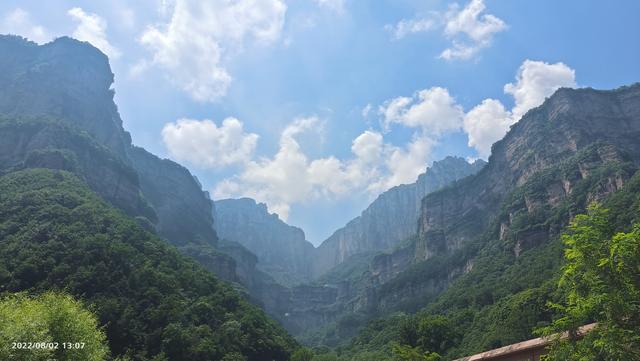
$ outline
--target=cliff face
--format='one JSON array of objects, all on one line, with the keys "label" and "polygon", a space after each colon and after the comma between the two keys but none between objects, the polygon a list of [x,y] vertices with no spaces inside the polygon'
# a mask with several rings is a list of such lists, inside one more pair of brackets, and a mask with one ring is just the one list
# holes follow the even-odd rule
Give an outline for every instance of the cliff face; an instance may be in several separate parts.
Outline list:
[{"label": "cliff face", "polygon": [[215,249],[217,241],[212,214],[213,204],[198,182],[187,169],[169,160],[163,160],[131,144],[130,136],[124,129],[114,101],[113,78],[107,57],[91,45],[68,38],[61,38],[41,46],[14,36],[0,36],[0,87],[12,90],[0,92],[0,172],[26,168],[47,168],[69,170],[81,177],[98,194],[115,206],[136,217],[141,225],[168,240],[225,280],[237,282],[247,278],[239,277],[236,271],[246,274],[255,271],[255,267],[241,260],[237,261]]},{"label": "cliff face", "polygon": [[472,164],[461,158],[453,157],[448,157],[441,161],[435,162],[425,173],[420,175],[415,183],[394,187],[383,193],[358,217],[351,221],[344,227],[338,230],[319,247],[314,263],[314,275],[319,276],[354,255],[369,252],[379,252],[391,249],[414,234],[421,207],[421,201],[424,196],[455,181],[476,173],[484,166],[485,162],[480,160]]},{"label": "cliff face", "polygon": [[[2,138],[5,162],[17,164],[29,160],[33,166],[60,167],[75,167],[93,189],[114,205],[132,215],[144,215],[153,224],[147,228],[155,228],[158,234],[178,245],[207,243],[215,246],[216,238],[211,214],[212,204],[188,170],[171,161],[162,160],[139,148],[132,146],[130,136],[122,127],[122,122],[113,99],[115,93],[112,87],[114,77],[106,56],[90,44],[64,37],[42,46],[14,36],[0,36],[0,53],[7,56],[0,57],[0,87],[12,90],[0,92],[0,115],[9,120],[24,120],[13,124],[11,133]],[[74,165],[64,165],[60,153],[51,150],[66,150]],[[146,200],[150,202],[157,215],[150,215]]]},{"label": "cliff face", "polygon": [[80,177],[98,194],[113,205],[121,209],[131,216],[145,218],[147,222],[157,222],[157,215],[140,192],[138,175],[134,169],[91,138],[59,122],[33,119],[0,119],[0,174],[27,168],[44,168],[64,170],[72,172]]},{"label": "cliff face", "polygon": [[[425,196],[422,200],[416,226],[417,234],[392,250],[370,257],[367,267],[350,270],[347,280],[342,273],[350,260],[330,271],[320,280],[329,280],[329,285],[339,290],[330,307],[316,309],[325,318],[314,318],[335,324],[333,333],[346,332],[340,325],[357,316],[366,319],[399,311],[415,312],[423,307],[436,307],[444,314],[453,301],[458,305],[469,305],[475,302],[490,302],[480,297],[497,300],[504,296],[505,289],[515,293],[522,291],[521,284],[495,283],[496,295],[491,289],[465,296],[471,289],[509,277],[509,268],[541,283],[553,276],[553,270],[540,271],[535,257],[545,257],[534,252],[545,247],[560,234],[573,215],[584,212],[590,202],[603,200],[623,187],[640,167],[640,84],[611,91],[560,89],[541,106],[528,112],[493,149],[489,163],[478,173]],[[329,337],[316,328],[322,339]]]},{"label": "cliff face", "polygon": [[197,181],[187,169],[172,161],[159,158],[143,149],[138,147],[132,147],[129,152],[132,164],[139,174],[141,189],[143,193],[157,211],[159,221],[157,225],[158,233],[180,246],[191,243],[216,245],[217,238],[213,226],[212,203]]},{"label": "cliff face", "polygon": [[130,135],[123,130],[122,122],[113,99],[115,93],[112,87],[114,76],[111,71],[107,57],[97,49],[87,43],[64,37],[41,46],[15,36],[0,35],[0,70],[0,88],[12,90],[0,92],[0,113],[10,116],[31,117],[45,117],[63,120],[73,126],[86,131],[100,143],[104,145],[120,158],[126,161],[126,152],[131,143]]},{"label": "cliff face", "polygon": [[[560,89],[541,106],[530,111],[508,132],[504,139],[494,144],[488,165],[478,174],[442,191],[431,194],[424,198],[418,225],[418,239],[415,250],[415,259],[419,261],[458,249],[482,232],[497,214],[500,206],[513,190],[545,171],[591,146],[598,145],[596,158],[579,164],[579,175],[565,175],[554,185],[543,191],[549,194],[549,199],[540,204],[554,203],[571,193],[572,184],[588,175],[589,163],[602,164],[611,162],[622,157],[637,163],[640,159],[640,84],[611,91],[599,91],[591,89]],[[529,211],[536,206],[529,202]],[[502,233],[509,225],[504,224]]]},{"label": "cliff face", "polygon": [[241,199],[230,199],[215,201],[216,230],[220,238],[237,242],[241,244],[257,256],[258,260],[257,267],[271,276],[282,285],[290,285],[310,281],[311,272],[310,261],[315,250],[312,244],[305,239],[304,233],[301,229],[288,225],[279,219],[277,215],[268,213],[266,204],[258,204],[252,199],[245,198]]}]

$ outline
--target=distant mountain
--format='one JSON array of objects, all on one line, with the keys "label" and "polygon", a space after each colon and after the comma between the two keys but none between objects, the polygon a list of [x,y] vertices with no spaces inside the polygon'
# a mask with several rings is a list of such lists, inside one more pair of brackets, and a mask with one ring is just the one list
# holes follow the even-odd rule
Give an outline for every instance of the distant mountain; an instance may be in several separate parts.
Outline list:
[{"label": "distant mountain", "polygon": [[[226,355],[232,359],[262,360],[267,354],[269,359],[286,360],[296,343],[279,327],[267,320],[262,312],[244,301],[238,291],[222,284],[204,268],[231,282],[255,286],[252,296],[271,287],[256,269],[249,251],[234,252],[239,261],[222,251],[234,249],[226,243],[220,246],[213,225],[212,202],[188,170],[174,162],[162,159],[132,145],[130,136],[124,129],[114,101],[113,78],[107,57],[91,45],[68,38],[61,38],[41,46],[16,36],[0,36],[0,140],[0,199],[6,212],[0,220],[0,243],[4,255],[13,254],[15,249],[33,250],[31,255],[23,252],[0,263],[0,274],[10,276],[12,283],[2,282],[5,291],[41,291],[49,288],[64,289],[97,305],[101,323],[106,326],[110,345],[116,356],[128,353],[134,360],[161,359],[179,360],[220,359]],[[222,339],[236,339],[222,347],[218,347]],[[251,324],[251,328],[241,328],[241,324]],[[202,264],[197,266],[189,257]],[[177,254],[173,245],[184,255]]]},{"label": "distant mountain", "polygon": [[313,274],[317,277],[323,274],[352,256],[366,253],[371,254],[392,249],[416,233],[422,198],[429,193],[451,184],[455,181],[476,173],[487,163],[479,159],[471,164],[464,159],[457,157],[448,157],[435,163],[420,175],[415,183],[396,186],[381,194],[377,198],[361,215],[352,220],[344,227],[336,231],[318,247],[317,253],[314,258],[314,265]]},{"label": "distant mountain", "polygon": [[[533,329],[550,321],[554,315],[547,305],[556,298],[557,275],[562,262],[563,246],[559,236],[576,214],[583,213],[591,202],[600,202],[612,210],[612,222],[618,230],[626,230],[639,216],[640,186],[640,83],[608,91],[589,89],[559,89],[540,106],[527,112],[492,149],[488,164],[478,173],[425,196],[422,201],[415,239],[403,247],[376,257],[369,268],[361,277],[374,285],[354,299],[367,306],[342,317],[326,335],[344,334],[364,324],[370,317],[393,314],[399,311],[411,312],[420,311],[414,320],[391,318],[373,324],[361,333],[350,347],[353,351],[370,353],[387,330],[397,329],[400,322],[419,324],[424,317],[444,315],[460,338],[447,347],[445,359],[451,359],[531,338]],[[356,315],[366,321],[344,327],[346,320],[353,320]]]},{"label": "distant mountain", "polygon": [[305,234],[301,229],[289,225],[284,222],[275,214],[270,214],[263,203],[258,204],[253,199],[242,198],[240,199],[228,199],[215,201],[216,230],[220,238],[237,242],[241,244],[257,256],[257,267],[271,276],[280,283],[287,286],[307,282],[311,279],[311,260],[315,250],[312,244],[305,239]]}]

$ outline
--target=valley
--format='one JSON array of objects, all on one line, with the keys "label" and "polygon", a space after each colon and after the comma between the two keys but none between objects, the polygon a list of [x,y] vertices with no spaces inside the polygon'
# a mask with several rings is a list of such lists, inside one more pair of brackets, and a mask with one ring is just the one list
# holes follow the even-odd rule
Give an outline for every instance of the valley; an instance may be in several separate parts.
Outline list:
[{"label": "valley", "polygon": [[[599,324],[590,335],[550,349],[551,355],[592,355],[597,345],[618,340],[635,358],[640,327],[638,318],[640,193],[640,82],[611,89],[557,87],[538,105],[526,110],[491,147],[487,160],[449,156],[428,163],[414,180],[381,190],[365,209],[314,247],[302,229],[289,224],[266,204],[249,197],[216,198],[184,164],[157,156],[139,145],[125,128],[115,100],[114,74],[108,56],[89,43],[62,36],[41,46],[20,36],[0,34],[0,301],[22,302],[29,317],[46,314],[45,302],[59,302],[83,317],[95,343],[96,360],[311,361],[453,360],[541,336],[574,331],[585,324]],[[0,351],[0,356],[30,361],[29,350]],[[9,321],[0,319],[0,341],[8,329],[23,337]],[[614,360],[615,346],[600,352],[603,360]],[[45,356],[73,360],[69,354],[53,351]],[[284,137],[279,146],[300,145]],[[598,279],[605,268],[609,279]]]}]

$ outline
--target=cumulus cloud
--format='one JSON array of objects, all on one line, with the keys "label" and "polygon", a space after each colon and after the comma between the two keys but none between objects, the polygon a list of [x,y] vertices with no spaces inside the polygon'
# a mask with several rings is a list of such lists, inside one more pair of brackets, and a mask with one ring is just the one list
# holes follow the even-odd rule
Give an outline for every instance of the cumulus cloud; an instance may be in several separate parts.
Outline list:
[{"label": "cumulus cloud", "polygon": [[75,38],[79,40],[88,42],[99,49],[112,59],[116,59],[121,56],[121,52],[115,47],[108,42],[106,33],[107,23],[104,19],[97,15],[91,13],[87,13],[82,9],[77,7],[69,10],[68,15],[74,20],[78,22],[78,24],[72,35]]},{"label": "cumulus cloud", "polygon": [[[550,64],[538,61],[525,60],[520,67],[513,83],[507,84],[503,90],[514,97],[514,106],[510,111],[497,99],[486,99],[466,113],[446,88],[434,87],[422,90],[408,97],[395,97],[384,102],[377,109],[385,131],[390,132],[397,126],[411,129],[413,133],[410,141],[400,147],[386,141],[384,133],[366,129],[351,142],[351,155],[341,159],[334,156],[311,158],[305,152],[300,142],[301,135],[320,134],[323,122],[317,117],[300,118],[293,121],[281,132],[278,151],[271,157],[263,157],[246,161],[243,170],[238,174],[219,182],[212,191],[215,198],[222,198],[246,196],[267,204],[270,210],[286,220],[293,204],[308,202],[320,198],[326,199],[350,197],[357,193],[374,196],[396,185],[414,182],[419,174],[425,171],[427,165],[432,159],[433,149],[445,134],[462,130],[468,135],[469,145],[477,150],[479,158],[489,157],[492,144],[503,137],[508,130],[528,109],[539,105],[558,88],[564,86],[575,86],[575,75],[572,69],[561,63]],[[362,110],[365,117],[370,113],[373,106],[368,105]]]},{"label": "cumulus cloud", "polygon": [[52,38],[51,34],[41,25],[35,24],[28,12],[20,8],[16,8],[5,15],[0,22],[0,33],[19,35],[37,43],[42,44],[51,40]]},{"label": "cumulus cloud", "polygon": [[316,117],[296,119],[281,132],[278,152],[271,158],[262,158],[248,162],[241,173],[218,183],[212,191],[215,198],[247,196],[267,204],[271,212],[279,214],[283,219],[287,218],[292,204],[312,201],[319,198],[337,198],[359,193],[373,194],[402,182],[406,183],[415,181],[416,176],[425,170],[430,148],[426,138],[416,139],[403,149],[384,142],[382,133],[367,129],[352,141],[351,149],[352,155],[346,159],[339,159],[333,156],[312,159],[304,152],[298,139],[303,133],[317,133],[321,125],[320,119]]},{"label": "cumulus cloud", "polygon": [[224,0],[199,1],[193,0],[176,0],[173,5],[170,20],[167,24],[149,27],[142,35],[140,41],[154,54],[149,64],[158,66],[167,71],[170,78],[196,100],[206,102],[213,101],[225,95],[232,79],[226,67],[229,59],[241,52],[246,43],[267,45],[279,39],[283,27],[285,14],[287,7],[282,0],[240,0],[231,2]]},{"label": "cumulus cloud", "polygon": [[495,34],[508,28],[504,21],[491,14],[484,14],[486,7],[483,0],[471,0],[464,8],[460,9],[458,5],[453,5],[446,14],[446,24],[444,30],[444,34],[453,40],[453,46],[444,50],[440,55],[443,59],[468,59],[475,55],[479,50],[490,45]]},{"label": "cumulus cloud", "polygon": [[464,114],[462,107],[456,103],[454,98],[450,95],[447,89],[440,87],[432,87],[415,93],[413,97],[399,97],[389,100],[379,107],[379,113],[383,116],[383,120],[386,127],[393,123],[402,124],[409,127],[421,127],[426,134],[435,135],[440,135],[448,131],[458,130],[461,127]]},{"label": "cumulus cloud", "polygon": [[472,58],[477,55],[480,50],[491,45],[495,34],[505,30],[507,26],[505,22],[494,15],[485,13],[486,7],[483,0],[471,0],[467,5],[461,8],[458,4],[451,5],[446,13],[431,12],[428,16],[411,19],[403,19],[394,25],[386,25],[385,28],[392,33],[394,39],[399,40],[411,34],[436,30],[441,30],[443,35],[451,41],[451,45],[440,53],[439,57],[446,60],[452,60],[457,59],[464,60]]},{"label": "cumulus cloud", "polygon": [[242,122],[234,118],[226,118],[219,128],[212,120],[203,120],[181,119],[174,123],[166,124],[162,131],[162,138],[172,157],[180,161],[185,161],[204,168],[216,168],[238,163],[246,163],[252,158],[258,139],[258,135],[251,133],[245,133]]},{"label": "cumulus cloud", "polygon": [[576,87],[575,75],[575,71],[563,63],[559,62],[554,64],[550,64],[542,61],[533,61],[528,59],[523,62],[518,71],[516,78],[516,83],[510,83],[504,86],[505,93],[512,95],[515,100],[515,105],[512,111],[514,118],[519,119],[530,109],[541,105],[543,101],[560,87]]},{"label": "cumulus cloud", "polygon": [[493,99],[485,99],[481,103],[470,110],[464,117],[464,130],[468,136],[468,145],[476,149],[480,157],[486,159],[490,154],[492,144],[503,137],[513,123],[513,119],[509,111],[505,110],[504,106],[500,101]]},{"label": "cumulus cloud", "polygon": [[404,147],[399,147],[387,145],[386,148],[387,155],[385,159],[386,174],[378,179],[372,180],[372,183],[366,189],[375,195],[397,185],[415,182],[419,174],[423,173],[426,169],[427,164],[431,159],[431,152],[433,147],[437,142],[431,138],[423,134],[415,133],[411,142]]},{"label": "cumulus cloud", "polygon": [[505,84],[504,91],[514,97],[514,106],[509,112],[500,101],[493,99],[486,99],[479,105],[470,110],[464,117],[464,129],[469,138],[469,146],[474,147],[482,158],[489,157],[491,145],[503,137],[511,125],[518,121],[527,111],[542,104],[547,96],[551,96],[559,87],[576,87],[575,71],[563,63],[550,64],[540,61],[525,60],[518,70],[515,83]]}]

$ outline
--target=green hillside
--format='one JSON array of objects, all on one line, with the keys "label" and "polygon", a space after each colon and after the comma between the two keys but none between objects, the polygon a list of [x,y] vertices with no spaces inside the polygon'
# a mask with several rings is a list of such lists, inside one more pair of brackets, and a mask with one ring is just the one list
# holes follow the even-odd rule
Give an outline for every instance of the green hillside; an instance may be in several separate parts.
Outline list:
[{"label": "green hillside", "polygon": [[3,292],[42,292],[53,289],[63,290],[84,300],[94,308],[105,329],[111,351],[116,356],[128,355],[135,360],[286,360],[296,344],[281,328],[266,318],[262,312],[250,305],[233,290],[194,262],[183,256],[165,242],[142,228],[120,211],[105,203],[74,175],[65,171],[31,169],[16,172],[0,177],[0,285]]}]

